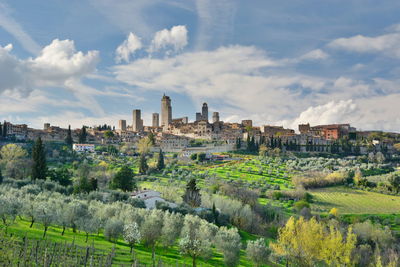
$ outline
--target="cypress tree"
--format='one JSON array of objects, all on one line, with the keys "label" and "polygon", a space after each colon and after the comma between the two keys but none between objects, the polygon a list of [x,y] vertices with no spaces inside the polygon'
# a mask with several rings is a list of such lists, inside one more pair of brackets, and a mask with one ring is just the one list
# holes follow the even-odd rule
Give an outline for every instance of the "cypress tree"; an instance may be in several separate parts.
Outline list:
[{"label": "cypress tree", "polygon": [[41,179],[46,179],[47,170],[46,157],[44,146],[40,137],[36,140],[36,141],[33,147],[32,152],[33,163],[32,170],[32,180]]},{"label": "cypress tree", "polygon": [[7,136],[7,126],[6,121],[4,121],[2,133],[2,136],[5,137]]},{"label": "cypress tree", "polygon": [[2,131],[3,133],[3,128],[1,122],[0,124],[0,136],[1,138],[3,136]]},{"label": "cypress tree", "polygon": [[2,173],[0,168],[0,185],[3,181],[3,178]]},{"label": "cypress tree", "polygon": [[148,169],[147,160],[144,154],[141,154],[140,158],[139,167],[139,172],[140,174],[144,174],[146,173]]},{"label": "cypress tree", "polygon": [[164,169],[165,165],[164,160],[164,156],[162,151],[160,148],[159,155],[157,163],[157,169],[160,170]]},{"label": "cypress tree", "polygon": [[87,133],[86,132],[86,127],[84,126],[83,125],[80,133],[79,136],[79,143],[81,144],[86,142]]},{"label": "cypress tree", "polygon": [[69,124],[66,140],[65,138],[65,142],[68,146],[69,147],[71,148],[73,144],[73,142],[71,130],[71,126]]},{"label": "cypress tree", "polygon": [[201,189],[197,188],[196,181],[196,179],[191,179],[186,186],[186,190],[184,195],[182,197],[184,202],[186,203],[193,208],[198,207],[201,205],[201,197],[200,190]]}]

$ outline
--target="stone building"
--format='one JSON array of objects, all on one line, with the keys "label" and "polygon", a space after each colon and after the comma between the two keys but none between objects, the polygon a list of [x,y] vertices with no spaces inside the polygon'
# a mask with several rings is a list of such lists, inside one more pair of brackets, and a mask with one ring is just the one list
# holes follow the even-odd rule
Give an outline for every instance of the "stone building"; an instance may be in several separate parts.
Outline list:
[{"label": "stone building", "polygon": [[153,113],[152,116],[152,127],[159,127],[159,113]]},{"label": "stone building", "polygon": [[119,127],[118,129],[122,131],[126,131],[127,127],[126,126],[126,120],[119,120],[119,124],[118,122]]},{"label": "stone building", "polygon": [[201,116],[204,121],[208,122],[208,107],[207,103],[203,103]]},{"label": "stone building", "polygon": [[212,121],[214,123],[219,122],[220,118],[219,117],[219,112],[213,112]]},{"label": "stone building", "polygon": [[242,120],[242,123],[243,127],[253,127],[253,123],[252,120]]},{"label": "stone building", "polygon": [[161,101],[161,126],[165,127],[169,127],[167,126],[172,123],[172,113],[171,100],[169,96],[167,96],[164,94]]},{"label": "stone building", "polygon": [[133,111],[133,119],[132,130],[136,132],[142,131],[143,129],[143,122],[141,118],[141,111],[140,109],[136,109],[134,110]]}]

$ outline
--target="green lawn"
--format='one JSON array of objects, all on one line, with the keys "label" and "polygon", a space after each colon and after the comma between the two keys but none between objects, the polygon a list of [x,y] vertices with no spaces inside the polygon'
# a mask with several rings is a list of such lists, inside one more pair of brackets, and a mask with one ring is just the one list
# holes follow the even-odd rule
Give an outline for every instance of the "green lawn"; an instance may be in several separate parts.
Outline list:
[{"label": "green lawn", "polygon": [[343,187],[329,187],[331,188],[326,188],[310,190],[310,192],[315,198],[312,207],[313,210],[319,212],[328,212],[332,208],[338,208],[340,214],[385,214],[400,213],[400,197],[359,190]]},{"label": "green lawn", "polygon": [[[46,237],[46,240],[50,240],[53,242],[62,243],[67,242],[76,244],[81,247],[91,246],[93,244],[96,250],[96,253],[101,253],[108,254],[114,245],[116,255],[113,261],[113,265],[118,266],[131,264],[131,257],[128,245],[122,240],[118,240],[115,244],[106,240],[102,234],[98,235],[94,234],[89,236],[89,240],[87,244],[85,241],[85,234],[82,232],[73,233],[70,229],[66,230],[64,236],[61,236],[62,229],[56,226],[49,227]],[[33,228],[29,228],[29,222],[22,219],[17,219],[15,223],[9,227],[8,232],[21,238],[25,236],[29,239],[42,239],[43,231],[43,226],[38,223],[34,224]],[[184,264],[191,265],[191,257],[183,256],[179,253],[179,250],[177,246],[170,248],[166,248],[158,247],[156,251],[156,260],[161,259],[163,263],[169,265]],[[137,245],[135,248],[136,253],[139,263],[149,265],[151,264],[151,250],[142,245]],[[223,258],[221,254],[214,251],[212,258],[207,260],[199,259],[198,260],[197,266],[223,266]],[[241,252],[240,266],[252,266],[251,262],[247,259],[243,250]],[[257,238],[244,232],[241,232],[243,239],[243,241]]]}]

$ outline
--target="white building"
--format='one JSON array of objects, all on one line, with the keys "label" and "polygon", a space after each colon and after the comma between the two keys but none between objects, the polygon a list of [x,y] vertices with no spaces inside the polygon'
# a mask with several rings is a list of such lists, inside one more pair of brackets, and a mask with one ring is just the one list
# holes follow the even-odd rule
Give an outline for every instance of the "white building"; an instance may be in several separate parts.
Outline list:
[{"label": "white building", "polygon": [[79,152],[95,152],[95,145],[93,144],[73,144],[73,150]]},{"label": "white building", "polygon": [[171,208],[174,208],[178,206],[174,203],[172,203],[167,201],[161,197],[161,193],[156,191],[144,189],[139,191],[133,192],[132,197],[133,198],[139,199],[143,200],[147,209],[152,209],[156,208],[156,202],[164,202],[168,204]]}]

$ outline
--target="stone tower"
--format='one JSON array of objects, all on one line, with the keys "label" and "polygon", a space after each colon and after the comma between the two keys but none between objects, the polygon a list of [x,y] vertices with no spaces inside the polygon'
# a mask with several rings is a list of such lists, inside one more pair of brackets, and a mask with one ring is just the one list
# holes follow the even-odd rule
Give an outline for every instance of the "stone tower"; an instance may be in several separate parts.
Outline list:
[{"label": "stone tower", "polygon": [[168,126],[172,121],[172,113],[171,100],[169,96],[167,96],[164,94],[161,101],[161,126]]},{"label": "stone tower", "polygon": [[213,112],[213,116],[212,117],[213,123],[219,122],[220,118],[219,120],[219,112]]},{"label": "stone tower", "polygon": [[133,110],[133,119],[132,130],[136,132],[143,130],[143,125],[141,117],[141,111],[140,109],[137,109]]},{"label": "stone tower", "polygon": [[119,129],[122,131],[126,131],[126,120],[119,120]]},{"label": "stone tower", "polygon": [[204,120],[208,122],[208,107],[207,103],[203,103],[202,110],[202,120]]},{"label": "stone tower", "polygon": [[159,113],[153,113],[152,116],[152,127],[159,127]]}]

